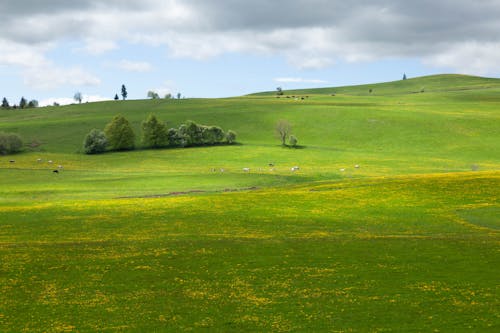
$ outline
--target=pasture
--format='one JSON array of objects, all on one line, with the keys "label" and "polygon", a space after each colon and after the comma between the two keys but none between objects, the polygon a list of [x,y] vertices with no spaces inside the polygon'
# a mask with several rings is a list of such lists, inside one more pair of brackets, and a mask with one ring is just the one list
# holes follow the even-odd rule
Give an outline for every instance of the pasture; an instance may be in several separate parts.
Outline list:
[{"label": "pasture", "polygon": [[[108,102],[24,110],[0,110],[0,131],[19,133],[28,145],[23,153],[0,158],[0,332],[32,332],[303,331],[369,332],[388,331],[498,331],[500,327],[499,277],[500,179],[500,80],[451,75],[427,77],[374,85],[285,92],[307,98],[296,100],[267,93],[231,98]],[[187,120],[236,130],[238,145],[150,150],[88,155],[81,154],[83,137],[93,128],[101,129],[118,113],[129,119],[139,137],[140,122],[153,113],[173,127]],[[289,120],[301,147],[297,149],[281,147],[273,129],[279,119]],[[59,164],[63,167],[58,174],[52,172]]]}]

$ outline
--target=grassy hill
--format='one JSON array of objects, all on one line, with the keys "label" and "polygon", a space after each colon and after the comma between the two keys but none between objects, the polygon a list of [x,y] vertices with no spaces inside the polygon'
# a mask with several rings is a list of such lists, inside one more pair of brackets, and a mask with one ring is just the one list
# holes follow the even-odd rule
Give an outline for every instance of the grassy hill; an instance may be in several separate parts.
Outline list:
[{"label": "grassy hill", "polygon": [[[497,331],[500,325],[498,280],[500,211],[499,193],[500,183],[500,80],[456,75],[440,75],[372,85],[289,91],[280,99],[272,92],[222,99],[144,100],[95,103],[24,110],[0,110],[0,131],[20,133],[28,145],[23,153],[0,158],[0,332],[72,332],[107,331],[111,332],[208,330],[219,331]],[[239,145],[179,149],[139,150],[90,156],[80,153],[84,136],[93,128],[101,129],[118,113],[130,120],[140,138],[140,123],[152,112],[173,127],[187,120],[237,131]],[[274,124],[281,118],[289,121],[302,149],[282,148],[274,134]],[[64,167],[58,175],[51,171],[59,164]],[[310,96],[298,100],[285,96]],[[293,173],[290,168],[297,165],[301,169]]]}]

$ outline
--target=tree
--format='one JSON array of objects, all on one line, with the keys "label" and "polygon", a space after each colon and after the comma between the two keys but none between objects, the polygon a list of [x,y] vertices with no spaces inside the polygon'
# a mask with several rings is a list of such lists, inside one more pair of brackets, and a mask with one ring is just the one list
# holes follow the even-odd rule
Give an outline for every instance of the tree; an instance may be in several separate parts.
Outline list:
[{"label": "tree", "polygon": [[89,132],[85,138],[83,145],[84,151],[87,154],[96,154],[105,152],[108,142],[105,135],[101,130],[94,129]]},{"label": "tree", "polygon": [[283,92],[281,87],[278,87],[276,88],[277,92],[278,97],[279,96],[283,95]]},{"label": "tree", "polygon": [[289,140],[289,142],[290,146],[295,147],[296,147],[298,142],[297,138],[293,135],[290,135]]},{"label": "tree", "polygon": [[403,80],[407,80],[407,77],[405,73],[404,72],[403,79]]},{"label": "tree", "polygon": [[10,108],[10,106],[7,99],[4,97],[2,101],[1,107],[6,109]]},{"label": "tree", "polygon": [[122,84],[121,90],[121,94],[124,101],[126,99],[128,95],[127,90],[124,84]]},{"label": "tree", "polygon": [[182,124],[179,128],[179,134],[186,139],[186,143],[188,146],[199,145],[203,143],[203,127],[199,125],[192,121],[187,121],[186,124]]},{"label": "tree", "polygon": [[154,99],[158,99],[160,98],[158,93],[157,93],[153,91],[148,91],[147,96],[149,98]]},{"label": "tree", "polygon": [[25,108],[27,104],[27,101],[23,96],[20,101],[19,106],[22,110],[23,109]]},{"label": "tree", "polygon": [[34,100],[32,100],[28,103],[28,107],[31,108],[37,108],[39,106],[39,102],[38,101],[33,99]]},{"label": "tree", "polygon": [[23,144],[22,139],[17,134],[13,133],[1,133],[0,131],[0,155],[10,154],[11,153],[15,153],[21,151]]},{"label": "tree", "polygon": [[237,135],[234,131],[230,130],[228,130],[226,134],[226,141],[228,144],[232,144],[236,141],[236,137]]},{"label": "tree", "polygon": [[158,121],[155,115],[151,114],[146,120],[142,122],[142,142],[145,147],[153,148],[157,148],[164,147],[169,145],[169,138],[166,126],[163,122]]},{"label": "tree", "polygon": [[78,102],[80,104],[81,104],[83,97],[82,98],[82,93],[80,92],[76,92],[74,95],[74,100]]},{"label": "tree", "polygon": [[285,146],[286,144],[287,139],[291,130],[291,126],[289,122],[285,120],[279,120],[276,124],[275,130],[277,135],[281,141],[282,145]]},{"label": "tree", "polygon": [[223,141],[225,137],[225,133],[224,132],[220,127],[216,126],[203,126],[202,132],[203,142],[205,144],[211,145],[222,142]]},{"label": "tree", "polygon": [[131,126],[129,122],[122,115],[116,115],[111,122],[106,125],[104,132],[111,150],[130,150],[134,149],[135,145],[135,135]]},{"label": "tree", "polygon": [[181,97],[181,93],[177,93],[177,99],[180,99]]},{"label": "tree", "polygon": [[171,99],[172,98],[172,94],[171,93],[167,93],[164,97],[166,99]]},{"label": "tree", "polygon": [[116,101],[119,100],[118,94],[115,94],[114,100]]}]

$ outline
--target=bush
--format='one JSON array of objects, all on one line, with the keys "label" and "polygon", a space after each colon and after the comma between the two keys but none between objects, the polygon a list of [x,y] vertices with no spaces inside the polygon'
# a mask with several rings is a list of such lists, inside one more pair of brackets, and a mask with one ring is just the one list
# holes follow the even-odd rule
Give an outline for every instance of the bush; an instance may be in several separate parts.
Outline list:
[{"label": "bush", "polygon": [[215,144],[220,143],[224,140],[225,136],[225,134],[221,128],[216,126],[204,126],[202,131],[203,143],[206,144],[211,145]]},{"label": "bush", "polygon": [[3,155],[14,153],[21,151],[23,144],[22,140],[18,134],[12,133],[0,133],[0,154]]},{"label": "bush", "polygon": [[156,116],[150,114],[147,119],[142,122],[142,134],[143,132],[142,141],[143,145],[148,148],[157,148],[164,147],[169,145],[169,139],[167,131],[165,124],[157,120]]},{"label": "bush", "polygon": [[105,152],[108,144],[108,142],[104,133],[104,132],[100,131],[96,129],[94,129],[89,132],[85,138],[83,145],[84,151],[87,154],[96,154]]},{"label": "bush", "polygon": [[104,130],[105,135],[108,141],[109,146],[111,150],[133,150],[135,147],[135,135],[131,126],[129,122],[122,116],[119,115],[114,117],[114,118],[111,122],[107,124]]},{"label": "bush", "polygon": [[226,142],[229,144],[233,144],[236,140],[236,135],[237,135],[234,131],[230,130],[228,130],[226,134]]},{"label": "bush", "polygon": [[294,135],[290,135],[289,139],[289,143],[292,147],[296,147],[298,142],[297,138]]}]

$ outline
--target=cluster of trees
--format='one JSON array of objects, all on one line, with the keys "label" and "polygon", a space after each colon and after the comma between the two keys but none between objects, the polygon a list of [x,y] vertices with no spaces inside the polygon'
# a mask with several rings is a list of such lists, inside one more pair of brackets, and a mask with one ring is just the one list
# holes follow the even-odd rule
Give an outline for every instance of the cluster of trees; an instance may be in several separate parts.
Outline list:
[{"label": "cluster of trees", "polygon": [[6,133],[0,132],[0,155],[4,155],[14,153],[21,151],[21,150],[23,146],[23,142],[19,135],[14,133]]},{"label": "cluster of trees", "polygon": [[[230,130],[225,133],[219,126],[207,126],[198,124],[192,121],[188,121],[177,128],[168,128],[164,122],[158,120],[155,115],[149,115],[147,119],[142,122],[142,135],[141,139],[143,148],[191,147],[192,146],[213,145],[225,143],[230,144],[234,143],[236,139],[236,133]],[[105,126],[104,131],[94,129],[86,136],[83,145],[85,154],[93,154],[102,153],[108,150],[116,151],[131,150],[135,149],[135,134],[128,120],[119,115],[114,117],[112,121]]]},{"label": "cluster of trees", "polygon": [[8,101],[5,97],[2,99],[1,108],[4,109],[18,109],[35,108],[39,105],[38,101],[34,99],[29,101],[26,98],[22,97],[18,105],[15,104],[11,106]]},{"label": "cluster of trees", "polygon": [[[151,90],[147,92],[147,97],[153,99],[159,99],[161,98],[159,94],[156,92]],[[172,99],[176,98],[170,93],[168,93],[162,98],[167,99]],[[176,96],[177,99],[181,99],[182,96],[181,93],[177,93]]]}]

